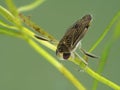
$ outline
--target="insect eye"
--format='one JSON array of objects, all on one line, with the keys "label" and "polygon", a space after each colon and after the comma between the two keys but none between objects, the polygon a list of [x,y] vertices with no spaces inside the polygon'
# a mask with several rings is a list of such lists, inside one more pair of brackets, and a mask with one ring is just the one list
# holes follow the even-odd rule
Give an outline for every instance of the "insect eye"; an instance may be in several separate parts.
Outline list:
[{"label": "insect eye", "polygon": [[63,57],[64,59],[68,59],[70,57],[71,53],[63,53]]}]

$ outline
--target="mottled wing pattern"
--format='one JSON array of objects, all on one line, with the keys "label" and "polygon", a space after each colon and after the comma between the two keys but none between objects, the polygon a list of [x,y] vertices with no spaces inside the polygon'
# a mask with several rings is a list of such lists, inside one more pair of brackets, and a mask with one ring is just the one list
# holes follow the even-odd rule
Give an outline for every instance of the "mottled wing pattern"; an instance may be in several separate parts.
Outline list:
[{"label": "mottled wing pattern", "polygon": [[74,29],[69,29],[65,34],[61,40],[59,41],[62,42],[65,44],[66,44],[67,47],[71,47],[71,45],[73,42],[74,37],[73,39],[75,31]]},{"label": "mottled wing pattern", "polygon": [[75,30],[73,34],[74,34],[73,37],[73,41],[71,49],[74,49],[78,43],[83,37],[87,31],[91,20],[93,18],[89,15],[85,15],[84,17],[76,22],[71,29],[74,29]]},{"label": "mottled wing pattern", "polygon": [[89,24],[91,20],[91,16],[89,15],[85,15],[82,19],[78,20],[71,28],[69,28],[63,37],[60,41],[57,48],[58,50],[59,51],[64,52],[68,52],[72,51],[83,37],[85,34],[89,26]]},{"label": "mottled wing pattern", "polygon": [[73,41],[72,42],[73,38],[74,33],[73,35],[74,30],[72,29],[73,30],[68,30],[60,41],[57,47],[57,49],[61,52],[70,52],[71,50],[71,45]]},{"label": "mottled wing pattern", "polygon": [[67,47],[71,50],[73,50],[76,46],[78,43],[83,37],[87,31],[89,26],[89,24],[91,20],[91,16],[89,15],[84,16],[82,19],[78,20],[71,28],[70,27],[63,37],[60,42],[64,43],[66,46]]},{"label": "mottled wing pattern", "polygon": [[73,34],[73,40],[71,49],[74,49],[78,43],[83,37],[87,31],[88,29],[81,24],[79,25],[75,24],[78,26],[76,27],[74,27],[74,34],[73,32],[74,36]]}]

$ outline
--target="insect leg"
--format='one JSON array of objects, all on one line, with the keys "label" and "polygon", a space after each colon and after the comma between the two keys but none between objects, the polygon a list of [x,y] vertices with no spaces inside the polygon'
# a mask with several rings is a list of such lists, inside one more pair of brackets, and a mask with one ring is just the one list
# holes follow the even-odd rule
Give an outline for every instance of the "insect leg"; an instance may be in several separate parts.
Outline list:
[{"label": "insect leg", "polygon": [[92,58],[97,58],[99,57],[92,54],[85,51],[84,49],[80,48],[80,49],[82,52],[83,53],[87,56],[91,57]]},{"label": "insect leg", "polygon": [[76,52],[74,52],[80,59],[82,61],[87,65],[89,64]]},{"label": "insect leg", "polygon": [[36,38],[44,41],[50,41],[44,37],[36,35],[34,35]]},{"label": "insect leg", "polygon": [[50,39],[39,35],[35,35],[33,36],[37,38],[37,39],[49,42],[55,45],[59,44],[58,43],[57,41],[53,40]]}]

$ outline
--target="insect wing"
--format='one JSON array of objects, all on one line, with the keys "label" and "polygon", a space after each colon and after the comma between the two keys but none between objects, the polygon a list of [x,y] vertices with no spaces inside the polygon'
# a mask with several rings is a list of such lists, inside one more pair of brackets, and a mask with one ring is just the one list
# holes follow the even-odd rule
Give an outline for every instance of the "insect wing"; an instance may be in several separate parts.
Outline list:
[{"label": "insect wing", "polygon": [[56,54],[57,55],[58,55],[62,56],[62,54],[64,59],[68,59],[72,53],[73,51],[74,53],[74,51],[79,44],[80,41],[83,37],[87,31],[91,20],[92,19],[90,15],[85,15],[82,19],[78,20],[71,28],[69,28],[63,37],[60,41],[57,47]]},{"label": "insect wing", "polygon": [[72,44],[71,49],[74,49],[83,37],[87,31],[89,29],[82,30],[82,28],[80,28],[77,30],[78,29],[74,30],[73,35],[73,39],[72,42],[73,40]]},{"label": "insect wing", "polygon": [[74,35],[73,33],[75,33],[75,30],[73,29],[69,29],[71,30],[68,30],[60,41],[60,43],[65,44],[66,47],[71,48],[74,38],[73,39]]},{"label": "insect wing", "polygon": [[88,30],[89,25],[92,18],[90,15],[88,15],[84,16],[81,20],[79,20],[75,23],[71,29],[75,30],[74,31],[73,34],[73,38],[72,49],[74,49],[83,37],[86,33]]},{"label": "insect wing", "polygon": [[70,27],[63,37],[60,42],[63,42],[66,46],[67,47],[71,50],[70,51],[74,49],[77,45],[79,42],[83,37],[87,31],[89,26],[89,24],[91,20],[91,16],[89,15],[84,16],[82,19],[78,20],[71,28]]}]

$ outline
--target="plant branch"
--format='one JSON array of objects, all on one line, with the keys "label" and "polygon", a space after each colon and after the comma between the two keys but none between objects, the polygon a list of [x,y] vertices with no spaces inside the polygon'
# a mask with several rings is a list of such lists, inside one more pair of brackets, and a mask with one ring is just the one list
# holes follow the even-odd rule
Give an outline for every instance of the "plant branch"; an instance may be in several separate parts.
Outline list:
[{"label": "plant branch", "polygon": [[45,0],[36,0],[36,1],[31,3],[31,4],[23,6],[22,6],[19,8],[18,9],[19,12],[22,12],[31,10],[42,4]]},{"label": "plant branch", "polygon": [[84,90],[86,89],[82,86],[84,85],[81,85],[79,81],[74,77],[70,71],[69,71],[61,64],[53,57],[47,52],[43,49],[36,43],[32,40],[31,39],[27,39],[27,41],[37,52],[45,58],[46,58],[46,60],[50,62],[55,68],[56,66],[56,69],[60,71],[70,82],[72,82],[73,85],[79,90]]},{"label": "plant branch", "polygon": [[118,12],[113,18],[109,24],[106,28],[103,33],[99,38],[94,44],[89,51],[90,52],[91,52],[97,47],[107,34],[112,26],[116,21],[120,15],[120,12]]},{"label": "plant branch", "polygon": [[[54,52],[56,48],[56,46],[48,42],[43,41],[39,40],[34,37],[35,34],[31,31],[25,27],[23,26],[22,25],[19,21],[20,21],[20,17],[19,19],[18,16],[14,16],[12,12],[12,14],[8,11],[2,7],[0,5],[0,11],[3,11],[1,12],[0,13],[3,16],[15,25],[16,28],[17,26],[17,29],[21,32],[22,30],[22,34],[20,33],[20,34],[34,49],[48,61],[59,71],[66,76],[66,77],[77,89],[81,90],[85,90],[85,89],[81,83],[80,85],[80,82],[75,78],[76,77],[72,75],[72,72],[71,74],[69,70],[68,70],[62,65],[52,56],[37,44],[34,40],[36,40],[40,43],[47,46],[49,48],[53,50]],[[112,88],[116,89],[120,89],[120,87],[116,84],[105,78],[96,73],[91,69],[83,63],[79,57],[75,56],[75,59],[73,60],[69,60],[71,61],[77,65],[78,65],[85,70],[86,74],[87,73],[94,78],[107,85],[111,87]],[[116,18],[114,18],[110,24],[106,29],[105,31],[100,38],[93,46],[90,50],[90,52],[96,48],[97,45],[98,47],[98,45],[103,39],[106,35],[110,28],[113,24],[114,23],[117,17],[116,15]],[[4,23],[0,24],[8,28],[10,27],[8,25],[4,25]],[[7,36],[8,34],[11,35],[11,33],[18,35],[14,32],[11,32],[10,34],[8,31]],[[17,20],[19,23],[21,24],[17,24]],[[13,8],[15,7],[10,6]],[[44,31],[45,30],[41,31],[44,32]],[[15,8],[14,10],[16,10]],[[24,12],[24,9],[23,10]],[[12,16],[9,16],[10,15]],[[54,48],[51,48],[52,47]]]}]

